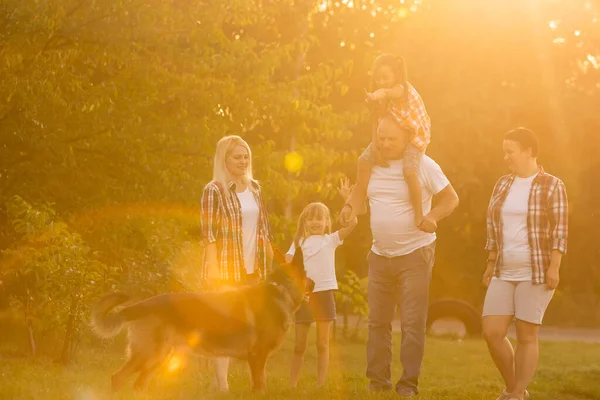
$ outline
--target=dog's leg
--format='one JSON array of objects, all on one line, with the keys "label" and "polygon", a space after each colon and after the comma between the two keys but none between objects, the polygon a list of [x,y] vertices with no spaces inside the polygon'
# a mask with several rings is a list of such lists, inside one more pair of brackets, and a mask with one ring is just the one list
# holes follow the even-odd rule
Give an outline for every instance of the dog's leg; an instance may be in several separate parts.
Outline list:
[{"label": "dog's leg", "polygon": [[260,352],[255,354],[251,354],[248,356],[248,360],[252,381],[252,385],[253,391],[257,391],[264,392],[266,389],[266,363],[268,355],[264,352]]},{"label": "dog's leg", "polygon": [[129,377],[140,369],[143,365],[144,359],[136,354],[132,354],[126,363],[117,371],[113,374],[111,378],[111,382],[112,390],[116,392],[121,389],[126,382]]},{"label": "dog's leg", "polygon": [[152,377],[154,373],[165,361],[171,352],[171,346],[167,343],[161,343],[161,347],[157,350],[154,356],[146,360],[134,384],[134,389],[137,391],[146,391]]}]

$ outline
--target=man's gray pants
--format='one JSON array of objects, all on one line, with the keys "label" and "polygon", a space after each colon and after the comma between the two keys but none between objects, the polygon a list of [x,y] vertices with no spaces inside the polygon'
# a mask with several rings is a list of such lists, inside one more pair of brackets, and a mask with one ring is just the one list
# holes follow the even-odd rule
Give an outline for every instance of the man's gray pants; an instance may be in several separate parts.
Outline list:
[{"label": "man's gray pants", "polygon": [[391,390],[392,334],[392,323],[398,302],[400,306],[402,336],[401,341],[400,356],[403,372],[396,386],[396,391],[413,390],[417,393],[418,381],[425,349],[426,329],[430,279],[435,256],[435,242],[406,255],[390,258],[380,256],[370,251],[368,257],[369,270],[368,275],[369,332],[367,347],[367,377],[370,381],[369,388],[375,390]]}]

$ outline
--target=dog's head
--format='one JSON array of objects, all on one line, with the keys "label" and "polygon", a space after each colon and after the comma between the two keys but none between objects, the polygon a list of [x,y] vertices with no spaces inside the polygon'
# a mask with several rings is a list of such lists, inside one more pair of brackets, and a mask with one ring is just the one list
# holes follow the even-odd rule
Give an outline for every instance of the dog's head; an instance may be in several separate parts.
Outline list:
[{"label": "dog's head", "polygon": [[278,265],[268,279],[272,282],[286,287],[295,303],[299,306],[307,294],[311,293],[314,288],[315,284],[313,280],[307,277],[304,267],[303,256],[301,248],[297,248],[295,254],[291,263],[286,263],[284,255],[279,250],[275,250],[274,255],[274,262]]}]

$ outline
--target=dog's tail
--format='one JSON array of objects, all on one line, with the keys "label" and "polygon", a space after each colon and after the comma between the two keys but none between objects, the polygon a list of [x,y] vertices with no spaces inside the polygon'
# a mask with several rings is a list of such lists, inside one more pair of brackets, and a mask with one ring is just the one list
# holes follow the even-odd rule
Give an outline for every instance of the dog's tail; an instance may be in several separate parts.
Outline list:
[{"label": "dog's tail", "polygon": [[91,324],[93,329],[97,335],[103,338],[108,338],[117,335],[122,329],[126,319],[120,312],[109,314],[114,308],[128,301],[130,297],[124,293],[118,292],[106,296],[93,306],[91,316]]}]

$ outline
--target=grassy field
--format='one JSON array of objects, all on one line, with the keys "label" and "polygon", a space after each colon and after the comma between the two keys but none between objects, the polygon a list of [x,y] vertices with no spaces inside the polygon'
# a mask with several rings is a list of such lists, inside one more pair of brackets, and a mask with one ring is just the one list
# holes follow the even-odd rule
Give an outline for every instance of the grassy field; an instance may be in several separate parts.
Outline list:
[{"label": "grassy field", "polygon": [[[209,369],[196,360],[188,360],[187,365],[171,373],[165,366],[151,385],[148,395],[135,394],[130,388],[114,396],[109,389],[109,376],[122,363],[122,354],[112,350],[91,349],[80,352],[77,361],[71,366],[63,368],[48,360],[41,359],[34,361],[16,358],[0,358],[0,399],[86,400],[165,399],[239,399],[244,398],[275,399],[396,399],[394,393],[372,394],[366,391],[365,364],[365,345],[341,340],[332,345],[329,381],[325,388],[314,388],[316,363],[313,332],[311,348],[305,359],[305,364],[299,387],[293,391],[286,386],[292,345],[291,339],[272,357],[268,365],[268,395],[250,394],[247,368],[241,361],[232,365],[230,383],[232,390],[229,394],[217,394],[210,389]],[[484,343],[480,340],[459,341],[441,338],[429,338],[421,381],[421,399],[495,399],[502,389],[502,383],[490,360]],[[540,366],[530,389],[533,399],[564,400],[600,399],[600,345],[577,343],[542,343]],[[400,376],[399,353],[395,352],[393,371],[393,380]],[[399,336],[394,336],[395,344],[399,343]]]}]

